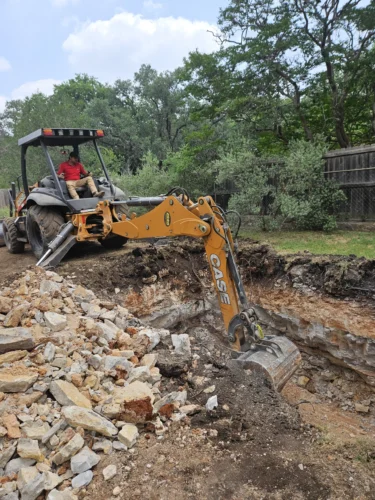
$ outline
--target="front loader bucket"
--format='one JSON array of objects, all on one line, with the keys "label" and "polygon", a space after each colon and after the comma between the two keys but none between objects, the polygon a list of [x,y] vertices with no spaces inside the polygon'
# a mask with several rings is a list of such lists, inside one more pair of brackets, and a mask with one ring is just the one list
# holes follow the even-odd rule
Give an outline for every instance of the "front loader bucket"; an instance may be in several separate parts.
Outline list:
[{"label": "front loader bucket", "polygon": [[0,221],[0,247],[5,246],[5,243],[3,231],[3,223],[4,222]]},{"label": "front loader bucket", "polygon": [[297,347],[289,340],[285,337],[272,336],[268,336],[264,339],[275,345],[275,349],[259,350],[257,346],[255,350],[251,350],[241,354],[236,360],[244,369],[253,371],[255,373],[260,373],[270,380],[276,391],[281,391],[284,386],[296,370],[301,360],[301,355]]}]

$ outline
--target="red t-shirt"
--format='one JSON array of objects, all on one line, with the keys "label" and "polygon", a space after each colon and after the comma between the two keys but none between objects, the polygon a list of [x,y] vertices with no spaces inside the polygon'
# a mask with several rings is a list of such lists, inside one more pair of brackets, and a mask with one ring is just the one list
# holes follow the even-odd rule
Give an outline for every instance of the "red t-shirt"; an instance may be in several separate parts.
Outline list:
[{"label": "red t-shirt", "polygon": [[72,165],[68,162],[63,162],[59,167],[57,174],[60,175],[64,173],[64,181],[78,180],[80,179],[80,175],[87,175],[86,171],[81,163],[77,163],[76,165]]}]

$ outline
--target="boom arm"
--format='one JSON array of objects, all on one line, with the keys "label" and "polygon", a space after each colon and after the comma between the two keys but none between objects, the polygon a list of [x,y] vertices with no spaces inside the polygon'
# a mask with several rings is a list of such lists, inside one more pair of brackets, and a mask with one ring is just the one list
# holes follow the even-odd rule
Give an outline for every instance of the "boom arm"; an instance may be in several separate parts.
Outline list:
[{"label": "boom arm", "polygon": [[234,245],[230,229],[222,213],[211,197],[201,197],[196,204],[185,197],[168,196],[164,198],[153,199],[153,204],[157,204],[158,199],[160,204],[146,214],[132,219],[123,220],[112,223],[112,233],[131,239],[141,239],[159,237],[188,236],[198,238],[203,238],[206,252],[219,302],[225,326],[228,332],[230,342],[234,350],[240,351],[245,342],[243,327],[255,335],[254,340],[261,338],[261,330],[256,327],[254,310],[249,308],[240,276],[234,257]]}]

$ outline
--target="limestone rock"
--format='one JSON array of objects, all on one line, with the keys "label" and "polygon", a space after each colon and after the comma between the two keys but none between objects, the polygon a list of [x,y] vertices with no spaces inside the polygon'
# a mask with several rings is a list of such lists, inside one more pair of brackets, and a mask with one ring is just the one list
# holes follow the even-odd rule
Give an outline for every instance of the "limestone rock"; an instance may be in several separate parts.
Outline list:
[{"label": "limestone rock", "polygon": [[84,445],[84,441],[81,435],[77,433],[64,447],[60,449],[58,453],[51,459],[56,465],[60,465],[74,456]]},{"label": "limestone rock", "polygon": [[103,358],[102,362],[102,366],[103,370],[107,371],[111,371],[112,370],[117,366],[118,366],[125,369],[126,371],[130,372],[133,367],[133,364],[125,358],[121,357],[111,356],[107,356]]},{"label": "limestone rock", "polygon": [[89,470],[73,478],[72,483],[72,487],[75,488],[81,488],[88,485],[92,481],[93,477],[93,471]]},{"label": "limestone rock", "polygon": [[40,473],[37,474],[21,491],[21,500],[36,500],[37,497],[43,492],[44,488],[44,475]]},{"label": "limestone rock", "polygon": [[18,420],[17,419],[15,415],[7,413],[3,415],[3,423],[7,430],[8,437],[12,439],[17,439],[21,437],[21,433]]},{"label": "limestone rock", "polygon": [[200,412],[202,409],[199,405],[193,404],[189,404],[191,405],[188,405],[180,407],[180,412],[186,415],[193,415]]},{"label": "limestone rock", "polygon": [[34,422],[28,422],[23,426],[22,431],[25,435],[26,437],[31,439],[42,440],[42,439],[46,433],[50,430],[50,425],[46,422],[41,421],[38,421]]},{"label": "limestone rock", "polygon": [[116,466],[112,464],[113,465],[108,465],[107,467],[103,469],[102,473],[103,473],[104,480],[107,481],[113,478],[117,473],[117,468]]},{"label": "limestone rock", "polygon": [[63,407],[62,412],[66,420],[71,426],[76,427],[81,427],[87,430],[95,431],[105,436],[111,437],[117,435],[118,431],[116,427],[109,421],[103,417],[94,412],[93,411],[76,406]]},{"label": "limestone rock", "polygon": [[27,312],[29,308],[29,304],[22,304],[10,310],[8,314],[6,316],[3,322],[3,326],[5,327],[14,328],[19,326],[23,317]]},{"label": "limestone rock", "polygon": [[44,352],[44,357],[47,362],[52,362],[55,356],[56,348],[54,344],[50,342],[48,342],[45,347]]},{"label": "limestone rock", "polygon": [[113,446],[111,441],[106,439],[102,439],[102,440],[95,442],[92,448],[94,452],[95,451],[102,451],[106,454],[110,454],[112,451]]},{"label": "limestone rock", "polygon": [[86,289],[80,285],[74,289],[72,296],[74,300],[75,299],[80,302],[89,302],[95,298],[95,294],[91,291]]},{"label": "limestone rock", "polygon": [[78,497],[75,495],[70,491],[66,489],[62,491],[60,491],[56,489],[53,489],[48,495],[47,500],[78,500]]},{"label": "limestone rock", "polygon": [[57,401],[63,406],[70,406],[74,405],[90,409],[92,408],[91,402],[72,384],[65,381],[60,380],[51,382],[50,387],[50,391]]},{"label": "limestone rock", "polygon": [[138,430],[136,426],[132,424],[125,424],[121,430],[118,436],[120,442],[129,448],[131,448],[135,444],[137,439],[139,435]]},{"label": "limestone rock", "polygon": [[158,357],[158,355],[153,353],[149,353],[145,355],[144,355],[141,361],[140,365],[142,366],[146,366],[150,369],[154,368],[156,364]]},{"label": "limestone rock", "polygon": [[0,468],[3,469],[4,469],[8,462],[10,461],[14,454],[16,450],[16,445],[10,445],[9,447],[0,453]]},{"label": "limestone rock", "polygon": [[23,370],[23,373],[17,374],[13,374],[11,369],[2,370],[4,371],[0,371],[0,391],[6,393],[25,392],[35,383],[38,378],[38,374],[30,370]]},{"label": "limestone rock", "polygon": [[0,328],[0,354],[2,354],[10,351],[25,350],[30,350],[35,347],[35,343],[31,333],[29,329],[20,327],[14,328],[7,328],[9,329]]},{"label": "limestone rock", "polygon": [[56,296],[61,289],[61,284],[48,280],[42,280],[40,286],[40,294],[42,295],[46,293],[50,295],[51,297]]},{"label": "limestone rock", "polygon": [[53,473],[49,471],[45,471],[44,473],[43,471],[44,481],[44,490],[49,491],[50,491],[57,487],[63,480],[63,478],[54,473]]},{"label": "limestone rock", "polygon": [[47,326],[54,332],[58,332],[63,330],[67,325],[67,320],[65,316],[54,312],[45,312],[44,315],[46,323]]},{"label": "limestone rock", "polygon": [[19,351],[14,351],[6,353],[0,355],[0,366],[6,363],[12,363],[19,360],[23,359],[28,353],[28,351],[24,350],[17,350]]},{"label": "limestone rock", "polygon": [[96,454],[89,448],[86,446],[77,454],[71,459],[71,469],[73,473],[78,474],[85,472],[93,467],[99,463],[100,457]]},{"label": "limestone rock", "polygon": [[18,442],[17,448],[17,452],[20,457],[23,458],[36,459],[34,460],[40,461],[44,458],[39,448],[38,441],[26,438],[21,438]]},{"label": "limestone rock", "polygon": [[17,486],[20,491],[38,475],[38,469],[34,466],[30,467],[27,467],[23,468],[18,472],[17,481]]},{"label": "limestone rock", "polygon": [[175,353],[179,355],[181,355],[189,357],[191,356],[191,349],[189,335],[185,334],[172,334],[171,337],[172,343],[175,349]]},{"label": "limestone rock", "polygon": [[123,411],[121,415],[121,420],[133,423],[143,423],[152,419],[153,411],[154,413],[153,404],[155,398],[150,388],[143,382],[136,381],[123,388],[119,389],[115,392],[115,398],[118,402],[121,398]]},{"label": "limestone rock", "polygon": [[129,384],[130,383],[134,381],[146,382],[150,379],[151,375],[149,367],[145,366],[141,366],[132,369],[128,379]]},{"label": "limestone rock", "polygon": [[5,314],[9,313],[12,308],[12,301],[10,298],[6,297],[0,296],[0,312],[1,314]]},{"label": "limestone rock", "polygon": [[6,464],[5,471],[6,475],[9,475],[13,473],[18,473],[21,469],[32,466],[37,462],[33,459],[29,459],[17,458],[16,459],[10,460],[7,465]]}]

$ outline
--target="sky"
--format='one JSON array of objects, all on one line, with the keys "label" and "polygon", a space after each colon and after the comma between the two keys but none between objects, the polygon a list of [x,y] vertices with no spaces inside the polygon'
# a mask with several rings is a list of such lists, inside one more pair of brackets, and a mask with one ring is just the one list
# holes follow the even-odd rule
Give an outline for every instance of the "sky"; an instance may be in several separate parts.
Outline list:
[{"label": "sky", "polygon": [[53,91],[53,85],[73,77],[78,73],[86,73],[110,84],[119,78],[124,79],[131,78],[143,63],[150,64],[159,71],[172,70],[180,65],[189,52],[198,49],[202,52],[211,52],[218,46],[210,31],[215,31],[219,10],[229,4],[229,0],[0,0],[0,17],[1,21],[0,40],[0,112],[4,109],[6,101],[12,99],[21,99],[39,90],[49,96]]}]

